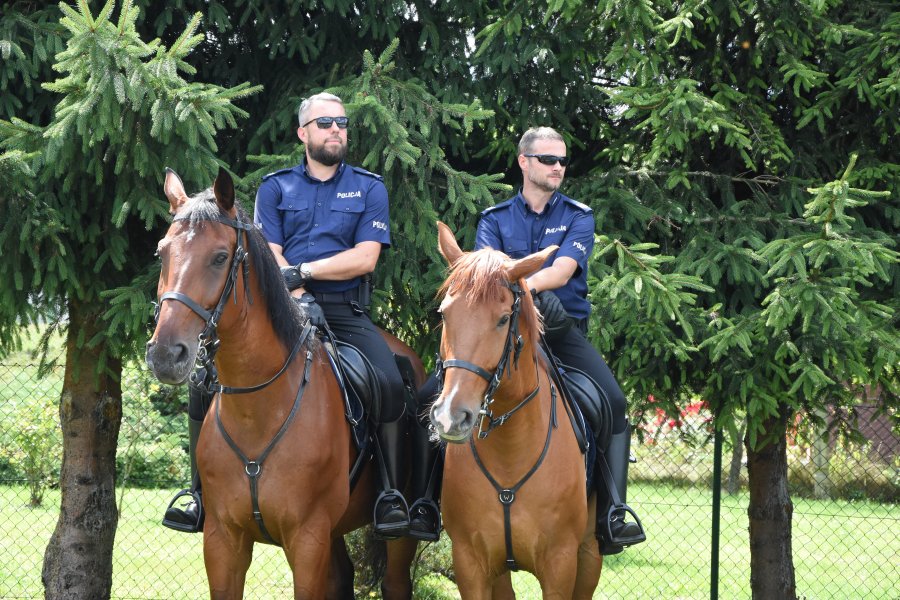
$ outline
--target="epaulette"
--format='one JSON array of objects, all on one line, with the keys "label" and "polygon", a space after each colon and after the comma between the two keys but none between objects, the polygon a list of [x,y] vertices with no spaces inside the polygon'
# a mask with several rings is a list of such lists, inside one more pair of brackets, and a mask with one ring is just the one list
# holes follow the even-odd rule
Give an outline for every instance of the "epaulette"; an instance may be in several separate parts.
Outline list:
[{"label": "epaulette", "polygon": [[560,194],[561,197],[566,203],[575,207],[586,213],[592,213],[592,208],[585,204],[581,202],[568,197],[564,195]]},{"label": "epaulette", "polygon": [[288,167],[290,168],[286,168],[270,173],[269,173],[264,176],[263,175],[262,181],[265,181],[270,178],[274,176],[289,172],[293,170],[293,167]]},{"label": "epaulette", "polygon": [[494,205],[483,210],[481,214],[485,215],[496,210],[509,207],[516,198],[514,198],[507,200]]},{"label": "epaulette", "polygon": [[354,166],[351,165],[352,170],[357,173],[373,178],[379,181],[383,181],[383,177],[380,175],[371,172],[367,170],[360,167]]}]

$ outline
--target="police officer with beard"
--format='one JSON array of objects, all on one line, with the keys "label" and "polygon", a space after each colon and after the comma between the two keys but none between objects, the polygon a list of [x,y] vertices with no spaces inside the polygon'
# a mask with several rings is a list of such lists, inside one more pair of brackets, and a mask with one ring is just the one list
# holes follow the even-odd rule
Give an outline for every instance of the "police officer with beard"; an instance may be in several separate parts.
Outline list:
[{"label": "police officer with beard", "polygon": [[[342,100],[333,94],[321,93],[304,100],[299,109],[298,139],[306,146],[305,159],[298,165],[265,176],[257,193],[254,218],[279,263],[292,296],[301,304],[312,323],[322,329],[327,325],[338,340],[355,346],[374,365],[381,388],[381,407],[376,426],[376,452],[384,467],[374,513],[376,535],[391,539],[406,535],[410,527],[409,507],[400,489],[403,484],[401,455],[407,433],[405,409],[405,387],[393,354],[368,315],[368,280],[364,277],[374,270],[382,249],[390,247],[390,228],[387,191],[380,176],[346,163],[348,119]],[[182,531],[198,531],[198,494],[192,494],[193,500],[183,508],[170,505],[163,524]],[[196,445],[192,428],[191,450]]]},{"label": "police officer with beard", "polygon": [[382,405],[377,430],[378,446],[387,474],[375,510],[375,532],[383,537],[394,538],[407,534],[409,525],[408,505],[399,489],[403,484],[401,451],[406,434],[405,389],[392,352],[370,319],[364,302],[368,283],[363,277],[373,271],[382,250],[391,246],[387,191],[380,176],[345,163],[348,120],[342,100],[334,94],[321,93],[304,100],[299,109],[298,139],[307,146],[305,160],[295,167],[265,176],[256,198],[255,217],[279,264],[297,269],[284,271],[293,293],[316,326],[328,325],[338,340],[353,345],[372,362],[380,378]]}]

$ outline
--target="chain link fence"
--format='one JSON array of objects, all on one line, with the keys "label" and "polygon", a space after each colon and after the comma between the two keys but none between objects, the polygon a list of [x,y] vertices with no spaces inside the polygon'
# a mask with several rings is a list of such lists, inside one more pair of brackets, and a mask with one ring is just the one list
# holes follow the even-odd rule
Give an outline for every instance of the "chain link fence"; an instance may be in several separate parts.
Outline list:
[{"label": "chain link fence", "polygon": [[[820,435],[799,418],[790,439],[789,476],[794,504],[792,542],[798,594],[805,599],[900,598],[900,464],[896,414],[888,419],[867,407],[859,408],[859,426],[867,443],[850,443]],[[596,598],[709,598],[711,584],[713,447],[709,416],[700,402],[673,419],[661,413],[642,425],[631,446],[638,462],[631,466],[628,502],[637,510],[648,534],[648,541],[606,559]],[[161,517],[174,492],[188,483],[186,391],[159,385],[138,366],[126,371],[117,467],[120,519],[115,543],[112,598],[203,598],[208,596],[202,557],[202,536],[177,533],[160,526]],[[35,365],[0,364],[0,506],[3,524],[0,539],[0,598],[40,598],[43,553],[56,523],[60,498],[57,483],[61,453],[57,406],[62,378],[61,368],[39,378]],[[717,590],[721,598],[749,598],[748,495],[741,446],[725,437]],[[416,598],[459,598],[453,579],[449,540],[443,535],[441,541],[421,548],[415,572]],[[289,568],[278,548],[257,544],[244,597],[261,599],[290,597],[292,588]],[[540,598],[540,587],[531,575],[517,572],[512,579],[519,598]],[[357,597],[378,597],[377,590],[360,581]],[[350,545],[358,553],[363,535],[356,534]]]}]

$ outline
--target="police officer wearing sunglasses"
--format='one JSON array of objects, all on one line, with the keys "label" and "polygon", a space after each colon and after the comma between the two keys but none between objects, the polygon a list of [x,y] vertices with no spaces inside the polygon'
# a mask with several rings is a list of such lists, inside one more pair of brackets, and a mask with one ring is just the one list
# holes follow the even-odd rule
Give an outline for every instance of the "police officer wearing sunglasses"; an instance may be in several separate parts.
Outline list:
[{"label": "police officer wearing sunglasses", "polygon": [[403,442],[406,436],[405,389],[394,356],[368,315],[368,274],[373,271],[382,250],[390,247],[390,227],[387,192],[380,176],[346,163],[348,119],[341,98],[321,92],[305,100],[299,108],[297,136],[306,147],[305,161],[294,167],[265,176],[256,196],[255,219],[279,263],[292,294],[306,311],[314,325],[329,327],[337,339],[355,346],[374,366],[381,384],[381,409],[376,431],[378,455],[385,468],[375,509],[375,532],[382,537],[394,538],[408,534],[410,522],[408,504],[399,490],[404,483],[401,474]]},{"label": "police officer wearing sunglasses", "polygon": [[[586,338],[591,305],[587,298],[588,261],[593,248],[595,224],[591,208],[558,192],[569,161],[565,142],[559,133],[548,127],[530,128],[522,137],[518,146],[518,163],[523,175],[523,186],[516,196],[483,211],[477,228],[476,249],[488,247],[500,250],[513,258],[521,258],[555,244],[560,248],[540,270],[526,280],[544,319],[546,341],[553,355],[565,367],[573,367],[591,377],[604,393],[612,416],[611,437],[597,440],[598,460],[606,460],[613,483],[621,500],[625,503],[631,429],[626,418],[624,395],[603,358]],[[616,554],[626,546],[644,541],[645,535],[639,522],[630,519],[626,510],[610,509],[613,495],[595,469],[598,494],[597,513],[597,529],[602,554]]]}]

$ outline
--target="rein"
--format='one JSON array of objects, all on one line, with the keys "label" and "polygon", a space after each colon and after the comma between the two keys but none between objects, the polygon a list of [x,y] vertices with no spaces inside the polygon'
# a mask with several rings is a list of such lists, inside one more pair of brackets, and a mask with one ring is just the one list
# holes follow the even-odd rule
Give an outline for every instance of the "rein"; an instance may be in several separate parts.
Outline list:
[{"label": "rein", "polygon": [[[516,412],[537,395],[540,389],[540,383],[519,404],[499,417],[494,417],[491,407],[494,401],[494,395],[499,387],[505,372],[511,377],[513,365],[518,369],[518,361],[524,345],[523,337],[519,331],[519,319],[524,292],[518,283],[506,283],[507,286],[513,294],[514,298],[511,309],[510,324],[501,358],[493,374],[481,367],[465,360],[455,359],[442,360],[439,355],[436,361],[437,377],[443,386],[444,371],[449,368],[460,368],[475,373],[487,381],[488,385],[479,412],[478,439],[484,439],[494,429],[502,425]],[[487,428],[484,427],[487,419]],[[512,354],[513,360],[509,361]]]}]

